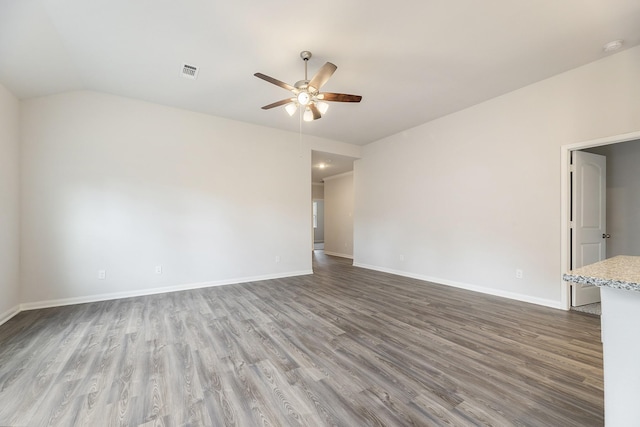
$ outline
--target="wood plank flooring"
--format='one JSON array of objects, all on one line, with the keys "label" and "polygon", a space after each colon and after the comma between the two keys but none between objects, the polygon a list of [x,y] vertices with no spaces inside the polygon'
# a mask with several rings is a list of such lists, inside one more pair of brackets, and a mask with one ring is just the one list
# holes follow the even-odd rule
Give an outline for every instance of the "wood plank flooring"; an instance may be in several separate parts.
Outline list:
[{"label": "wood plank flooring", "polygon": [[364,426],[603,426],[602,354],[599,318],[579,313],[560,311],[353,267],[348,260],[316,254],[314,262],[315,275],[23,312],[0,327],[0,425],[58,426]]}]

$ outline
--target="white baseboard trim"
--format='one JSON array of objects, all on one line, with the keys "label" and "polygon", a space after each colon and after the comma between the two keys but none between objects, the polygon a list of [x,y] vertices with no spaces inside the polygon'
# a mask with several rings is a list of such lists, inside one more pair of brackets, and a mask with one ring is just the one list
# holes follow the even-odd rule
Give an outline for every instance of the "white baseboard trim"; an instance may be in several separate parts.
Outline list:
[{"label": "white baseboard trim", "polygon": [[215,281],[192,283],[165,287],[141,290],[92,295],[35,302],[21,304],[18,311],[23,311],[87,303],[127,298],[166,293],[195,289],[261,281],[313,274],[313,270],[303,270],[278,274],[274,274]]},{"label": "white baseboard trim", "polygon": [[334,252],[329,251],[325,250],[324,253],[327,255],[335,256],[344,258],[353,259],[353,255],[345,254]]},{"label": "white baseboard trim", "polygon": [[358,267],[382,272],[420,280],[427,282],[449,286],[481,293],[510,299],[562,310],[567,310],[560,301],[550,300],[498,289],[484,287],[466,283],[459,282],[416,274],[403,271],[354,262],[354,267]]},{"label": "white baseboard trim", "polygon": [[16,315],[20,313],[21,310],[19,305],[16,306],[8,310],[3,313],[0,313],[0,325],[4,324],[5,323]]}]

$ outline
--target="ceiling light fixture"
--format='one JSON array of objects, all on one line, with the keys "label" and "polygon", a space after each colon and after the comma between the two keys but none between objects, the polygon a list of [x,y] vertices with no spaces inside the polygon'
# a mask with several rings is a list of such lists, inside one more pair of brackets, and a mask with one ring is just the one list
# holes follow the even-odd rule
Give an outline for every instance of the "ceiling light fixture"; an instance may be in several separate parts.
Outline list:
[{"label": "ceiling light fixture", "polygon": [[328,111],[329,105],[329,104],[323,101],[317,101],[316,104],[316,106],[322,115],[323,115]]},{"label": "ceiling light fixture", "polygon": [[312,102],[311,96],[308,92],[304,91],[301,91],[297,96],[297,102],[301,105],[307,106],[311,101]]},{"label": "ceiling light fixture", "polygon": [[297,104],[294,102],[288,103],[290,104],[285,105],[285,109],[287,113],[291,116],[293,116],[297,110]]},{"label": "ceiling light fixture", "polygon": [[313,121],[314,120],[314,116],[313,113],[309,107],[307,107],[304,112],[303,116],[303,120],[307,122]]}]

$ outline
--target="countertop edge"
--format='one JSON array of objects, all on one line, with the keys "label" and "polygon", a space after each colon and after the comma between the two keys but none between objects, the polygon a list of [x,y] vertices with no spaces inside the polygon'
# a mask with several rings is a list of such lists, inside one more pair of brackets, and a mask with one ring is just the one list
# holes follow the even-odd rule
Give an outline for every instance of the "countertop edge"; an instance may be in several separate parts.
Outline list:
[{"label": "countertop edge", "polygon": [[632,283],[624,281],[612,279],[608,279],[588,276],[575,275],[571,274],[563,274],[563,280],[576,283],[590,285],[594,285],[600,287],[608,287],[616,289],[626,290],[631,291],[640,291],[640,284],[636,283]]}]

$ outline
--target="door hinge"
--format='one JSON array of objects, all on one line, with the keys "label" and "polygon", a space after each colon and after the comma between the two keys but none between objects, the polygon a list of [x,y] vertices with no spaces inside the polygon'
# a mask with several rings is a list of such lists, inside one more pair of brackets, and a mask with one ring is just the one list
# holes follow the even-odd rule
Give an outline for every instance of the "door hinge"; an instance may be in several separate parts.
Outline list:
[{"label": "door hinge", "polygon": [[569,228],[572,229],[574,228],[574,221],[569,221]]}]

